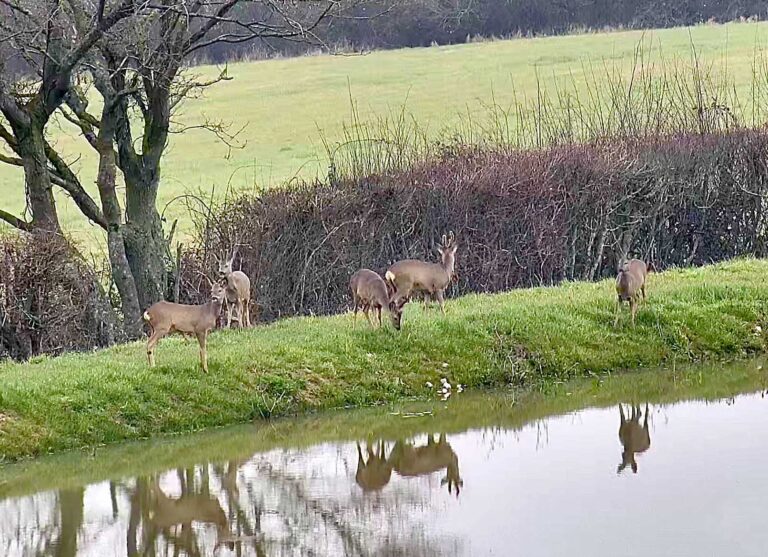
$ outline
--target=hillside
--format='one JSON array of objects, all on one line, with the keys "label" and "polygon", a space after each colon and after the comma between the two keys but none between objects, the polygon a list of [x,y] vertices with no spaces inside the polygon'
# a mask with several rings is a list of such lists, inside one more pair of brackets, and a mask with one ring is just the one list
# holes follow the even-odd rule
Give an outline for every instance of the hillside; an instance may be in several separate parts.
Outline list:
[{"label": "hillside", "polygon": [[[452,46],[376,52],[360,56],[320,56],[231,64],[227,72],[233,79],[207,91],[203,97],[187,103],[175,120],[185,126],[193,126],[207,119],[231,122],[234,130],[246,126],[239,138],[246,147],[231,153],[210,134],[197,129],[173,137],[164,165],[160,199],[161,212],[169,201],[186,192],[223,192],[229,186],[236,188],[268,187],[297,175],[306,177],[325,173],[321,134],[332,140],[339,139],[342,123],[350,119],[350,95],[358,106],[362,117],[399,110],[404,102],[408,112],[434,135],[468,117],[484,114],[484,105],[494,102],[505,108],[516,98],[535,97],[538,82],[552,92],[555,85],[584,84],[585,74],[608,67],[631,68],[639,42],[643,41],[651,59],[690,60],[693,44],[702,62],[726,69],[739,90],[747,91],[752,83],[752,65],[768,25],[760,23],[735,23],[643,32],[637,31],[523,39]],[[50,128],[55,142],[78,166],[83,184],[94,189],[95,161],[91,151],[68,124]],[[21,173],[14,168],[0,165],[0,196],[4,207],[19,213],[24,205]],[[76,210],[61,201],[61,221],[75,236],[86,243],[101,236],[96,228],[88,225]],[[168,210],[167,217],[184,216],[184,205],[177,200]],[[193,71],[212,77],[217,68],[203,66]]]}]

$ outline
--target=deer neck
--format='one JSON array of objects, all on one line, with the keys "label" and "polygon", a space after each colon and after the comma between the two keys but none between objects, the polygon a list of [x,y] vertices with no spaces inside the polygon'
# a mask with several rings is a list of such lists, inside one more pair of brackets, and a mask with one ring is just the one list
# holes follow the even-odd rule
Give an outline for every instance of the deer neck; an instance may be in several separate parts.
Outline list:
[{"label": "deer neck", "polygon": [[217,300],[211,300],[208,304],[209,310],[212,315],[216,318],[221,314],[221,310],[224,302],[224,298]]},{"label": "deer neck", "polygon": [[449,277],[449,279],[453,277],[455,270],[455,255],[448,253],[443,256],[442,260],[441,265]]}]

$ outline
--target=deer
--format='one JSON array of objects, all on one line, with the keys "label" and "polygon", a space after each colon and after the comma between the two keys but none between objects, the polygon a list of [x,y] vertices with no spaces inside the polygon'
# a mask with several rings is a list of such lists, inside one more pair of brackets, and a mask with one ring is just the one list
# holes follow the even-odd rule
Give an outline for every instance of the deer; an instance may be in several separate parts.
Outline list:
[{"label": "deer", "polygon": [[641,428],[639,421],[640,421],[641,413],[639,406],[631,406],[631,415],[628,420],[625,416],[623,407],[619,404],[620,418],[619,438],[623,446],[622,461],[618,466],[617,473],[621,473],[629,464],[634,474],[637,473],[638,466],[635,458],[635,454],[644,452],[650,448],[650,437],[648,423],[648,404],[646,404],[643,424]]},{"label": "deer", "polygon": [[451,282],[457,279],[455,268],[455,256],[458,246],[454,233],[450,231],[448,235],[442,235],[442,242],[437,249],[441,257],[441,263],[431,263],[412,259],[402,260],[395,263],[386,271],[385,278],[390,288],[393,292],[392,299],[399,304],[403,300],[408,301],[414,293],[422,293],[427,297],[438,302],[443,315],[445,315],[444,298],[445,291]]},{"label": "deer", "polygon": [[367,447],[367,463],[364,457],[359,443],[357,443],[358,463],[355,479],[356,483],[366,492],[380,490],[389,483],[392,471],[392,466],[387,460],[385,453],[384,441],[380,440],[378,446],[374,447],[369,443]]},{"label": "deer", "polygon": [[391,451],[388,462],[399,475],[405,477],[414,477],[429,474],[442,469],[446,469],[446,476],[441,479],[441,486],[448,484],[448,490],[450,494],[454,487],[457,498],[463,483],[459,471],[458,458],[451,446],[447,443],[445,434],[441,434],[438,441],[434,441],[434,436],[430,435],[426,446],[416,447],[408,443],[398,441]]},{"label": "deer", "polygon": [[632,326],[635,327],[635,316],[637,311],[639,299],[646,300],[646,286],[648,273],[655,269],[652,263],[647,264],[643,261],[638,259],[631,259],[623,264],[618,272],[616,280],[616,288],[617,296],[614,325],[615,328],[618,324],[622,302],[628,302],[630,307],[631,319]]},{"label": "deer", "polygon": [[210,331],[216,326],[225,298],[225,288],[216,282],[211,284],[211,301],[201,305],[190,305],[174,303],[166,301],[159,301],[146,310],[142,316],[152,330],[147,343],[147,354],[150,367],[155,367],[154,351],[158,341],[170,333],[179,332],[186,338],[186,334],[194,334],[197,338],[200,348],[200,358],[203,371],[208,373],[207,356],[207,338]]},{"label": "deer", "polygon": [[227,323],[227,328],[230,328],[233,320],[232,315],[232,306],[234,305],[237,316],[238,327],[251,327],[249,311],[251,290],[251,285],[249,277],[241,271],[233,271],[232,265],[237,254],[236,250],[226,262],[219,261],[219,276],[226,281]]},{"label": "deer", "polygon": [[368,269],[361,269],[351,276],[349,285],[352,293],[354,308],[354,323],[356,323],[358,309],[361,308],[369,324],[375,327],[369,315],[369,310],[373,309],[378,317],[378,325],[382,326],[381,308],[387,308],[392,324],[396,330],[400,330],[403,309],[406,302],[402,300],[397,301],[389,296],[389,291],[385,282],[378,273]]},{"label": "deer", "polygon": [[206,494],[184,493],[178,498],[170,497],[164,492],[155,478],[148,486],[148,526],[151,531],[159,531],[165,538],[174,542],[181,549],[186,549],[189,554],[197,553],[194,549],[196,545],[194,539],[195,533],[191,526],[194,522],[213,524],[216,528],[216,548],[224,545],[231,550],[235,547],[229,528],[229,522],[225,512],[217,498]]}]

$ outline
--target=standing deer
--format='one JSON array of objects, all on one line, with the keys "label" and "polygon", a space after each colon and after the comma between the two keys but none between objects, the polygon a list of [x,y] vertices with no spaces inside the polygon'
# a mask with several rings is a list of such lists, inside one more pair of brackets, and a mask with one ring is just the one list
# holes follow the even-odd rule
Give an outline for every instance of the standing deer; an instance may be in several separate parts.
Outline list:
[{"label": "standing deer", "polygon": [[437,249],[441,256],[441,263],[430,263],[418,260],[401,260],[392,265],[386,273],[385,277],[394,293],[392,299],[398,303],[409,300],[413,293],[422,293],[427,297],[438,301],[441,311],[445,315],[444,300],[444,293],[450,282],[456,278],[455,267],[455,256],[458,245],[452,230],[448,236],[442,235],[442,243]]},{"label": "standing deer", "polygon": [[428,436],[427,446],[415,447],[409,443],[397,442],[391,451],[388,462],[399,475],[406,477],[426,475],[442,469],[446,469],[446,475],[441,481],[441,486],[447,484],[449,493],[455,488],[457,498],[463,483],[459,471],[458,458],[451,446],[446,440],[445,434],[441,434],[437,443],[432,435]]},{"label": "standing deer", "polygon": [[216,549],[223,544],[232,551],[234,547],[227,517],[217,498],[206,494],[184,493],[179,498],[169,497],[160,487],[155,479],[148,485],[148,502],[146,510],[148,518],[147,530],[151,533],[161,533],[165,539],[173,542],[177,550],[189,555],[196,555],[200,553],[197,547],[196,534],[192,526],[194,523],[213,524],[216,528]]},{"label": "standing deer", "polygon": [[207,335],[215,327],[225,299],[225,288],[215,282],[212,286],[211,301],[202,305],[186,305],[163,301],[153,304],[143,315],[144,320],[149,324],[151,331],[147,346],[148,361],[151,368],[155,366],[154,350],[157,342],[169,333],[194,334],[197,338],[200,348],[200,358],[203,371],[208,372],[207,359]]},{"label": "standing deer", "polygon": [[622,472],[629,464],[634,474],[638,468],[635,458],[635,454],[645,452],[650,446],[650,439],[648,423],[648,407],[647,403],[645,409],[644,422],[641,428],[640,423],[641,412],[639,406],[632,406],[630,419],[625,418],[623,407],[619,404],[620,416],[619,438],[623,446],[622,460],[617,469],[617,473]]},{"label": "standing deer", "polygon": [[355,479],[357,484],[365,491],[376,491],[381,489],[390,482],[392,470],[392,466],[387,460],[385,453],[384,440],[380,440],[377,448],[368,443],[367,448],[367,453],[368,459],[366,463],[359,443],[357,444],[358,460],[358,464]]},{"label": "standing deer", "polygon": [[405,304],[404,300],[396,301],[394,297],[390,299],[389,293],[386,284],[379,274],[368,269],[361,269],[350,278],[350,285],[354,306],[354,320],[356,320],[358,309],[361,308],[372,328],[374,325],[369,315],[369,310],[373,309],[378,317],[379,328],[382,324],[381,312],[383,307],[387,308],[392,324],[396,330],[400,330],[403,308]]},{"label": "standing deer", "polygon": [[616,280],[616,286],[617,298],[615,314],[614,327],[618,325],[620,310],[622,302],[627,301],[630,307],[632,327],[635,327],[635,317],[639,300],[641,295],[644,302],[646,299],[645,289],[648,273],[654,269],[653,264],[648,264],[638,259],[631,259],[623,264],[619,270]]},{"label": "standing deer", "polygon": [[241,271],[233,271],[232,266],[237,252],[233,252],[229,260],[225,262],[219,262],[219,273],[220,277],[226,279],[227,322],[227,328],[231,328],[232,316],[232,306],[234,305],[237,317],[236,318],[239,327],[250,327],[250,319],[249,312],[251,284],[247,275]]}]

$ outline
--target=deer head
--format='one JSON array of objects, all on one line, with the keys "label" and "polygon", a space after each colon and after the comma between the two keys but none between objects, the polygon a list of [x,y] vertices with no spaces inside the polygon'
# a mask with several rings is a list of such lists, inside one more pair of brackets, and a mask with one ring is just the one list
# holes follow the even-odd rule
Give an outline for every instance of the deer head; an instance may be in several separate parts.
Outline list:
[{"label": "deer head", "polygon": [[395,299],[394,294],[393,293],[389,303],[389,313],[392,324],[396,330],[401,330],[401,323],[402,315],[405,305],[409,302],[408,298],[404,298],[399,300]]},{"label": "deer head", "polygon": [[441,256],[441,261],[443,266],[452,278],[455,276],[455,256],[458,246],[455,236],[453,231],[450,231],[448,235],[443,235],[441,244],[439,245],[437,249]]},{"label": "deer head", "polygon": [[231,257],[227,260],[222,261],[217,259],[219,264],[218,268],[219,275],[222,279],[233,272],[233,268],[232,268],[234,260],[237,254],[237,250],[232,252]]}]

